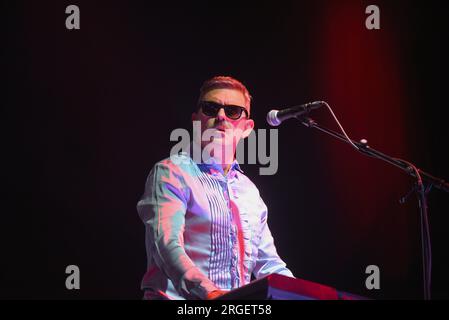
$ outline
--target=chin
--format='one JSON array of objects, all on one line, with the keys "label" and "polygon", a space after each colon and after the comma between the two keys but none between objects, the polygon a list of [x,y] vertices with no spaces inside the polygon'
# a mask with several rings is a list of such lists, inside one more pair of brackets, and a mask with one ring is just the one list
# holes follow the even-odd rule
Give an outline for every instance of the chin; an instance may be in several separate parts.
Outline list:
[{"label": "chin", "polygon": [[223,137],[219,137],[221,138],[214,138],[214,140],[209,142],[207,144],[216,148],[232,148],[233,145],[232,142],[228,143],[226,143],[226,139]]}]

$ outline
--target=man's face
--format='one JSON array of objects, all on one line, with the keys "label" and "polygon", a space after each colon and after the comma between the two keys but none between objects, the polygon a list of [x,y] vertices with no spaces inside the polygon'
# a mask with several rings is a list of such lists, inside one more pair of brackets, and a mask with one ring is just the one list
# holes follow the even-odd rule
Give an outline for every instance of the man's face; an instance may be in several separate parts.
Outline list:
[{"label": "man's face", "polygon": [[[201,109],[192,114],[192,120],[201,121],[201,134],[203,134],[207,129],[209,133],[213,133],[213,138],[208,141],[202,141],[203,148],[213,140],[213,144],[221,144],[222,147],[231,146],[234,148],[241,139],[247,137],[250,133],[254,126],[254,122],[252,119],[248,119],[244,111],[240,118],[236,120],[230,119],[225,113],[225,111],[222,107],[218,112],[216,116],[208,116],[203,113]],[[233,89],[215,89],[208,92],[203,96],[202,100],[214,102],[223,105],[231,105],[244,107],[249,115],[249,107],[246,103],[244,95],[241,91]]]}]

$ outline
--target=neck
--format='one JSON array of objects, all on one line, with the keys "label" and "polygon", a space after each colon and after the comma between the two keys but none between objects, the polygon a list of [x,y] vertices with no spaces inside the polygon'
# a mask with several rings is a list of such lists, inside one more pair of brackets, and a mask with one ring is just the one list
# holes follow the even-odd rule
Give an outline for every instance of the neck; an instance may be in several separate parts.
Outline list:
[{"label": "neck", "polygon": [[226,174],[228,173],[231,166],[231,164],[222,164],[222,168],[223,168],[224,175],[228,175]]},{"label": "neck", "polygon": [[[210,156],[214,158],[215,162],[221,166],[225,175],[227,174],[230,169],[231,166],[235,159],[235,147],[231,147],[227,147],[219,148],[218,150],[213,148],[212,148],[210,152],[207,152]],[[221,151],[219,152],[214,152],[216,151]]]},{"label": "neck", "polygon": [[224,155],[223,157],[215,158],[216,159],[218,164],[220,164],[222,168],[225,175],[228,173],[231,166],[235,159],[234,156],[234,152],[229,155],[225,154]]}]

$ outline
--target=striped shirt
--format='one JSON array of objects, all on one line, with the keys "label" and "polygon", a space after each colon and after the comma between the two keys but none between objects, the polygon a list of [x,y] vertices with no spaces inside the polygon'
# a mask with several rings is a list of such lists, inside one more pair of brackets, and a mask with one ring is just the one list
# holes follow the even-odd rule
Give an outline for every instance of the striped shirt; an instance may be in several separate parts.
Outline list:
[{"label": "striped shirt", "polygon": [[232,164],[228,173],[224,174],[222,167],[211,159],[206,163],[197,163],[184,152],[159,162],[153,167],[147,179],[144,194],[137,205],[139,215],[145,225],[146,234],[145,238],[148,266],[142,282],[142,288],[145,292],[145,299],[202,299],[210,292],[217,289],[232,290],[250,282],[252,273],[256,279],[273,273],[294,277],[286,265],[278,256],[267,222],[267,207],[260,197],[258,189],[243,173],[236,161]]}]

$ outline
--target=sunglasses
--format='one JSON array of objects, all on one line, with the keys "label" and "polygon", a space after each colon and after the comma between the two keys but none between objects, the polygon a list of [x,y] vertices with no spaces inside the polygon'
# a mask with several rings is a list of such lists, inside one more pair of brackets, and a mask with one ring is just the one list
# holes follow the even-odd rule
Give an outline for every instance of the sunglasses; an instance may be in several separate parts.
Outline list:
[{"label": "sunglasses", "polygon": [[218,103],[210,101],[200,101],[197,108],[201,108],[202,111],[206,116],[213,117],[217,116],[218,113],[221,108],[223,108],[227,117],[233,120],[237,120],[241,118],[243,112],[245,112],[247,118],[249,118],[249,116],[248,112],[244,107],[232,105],[222,105]]}]

